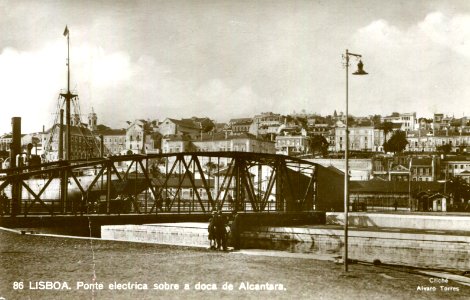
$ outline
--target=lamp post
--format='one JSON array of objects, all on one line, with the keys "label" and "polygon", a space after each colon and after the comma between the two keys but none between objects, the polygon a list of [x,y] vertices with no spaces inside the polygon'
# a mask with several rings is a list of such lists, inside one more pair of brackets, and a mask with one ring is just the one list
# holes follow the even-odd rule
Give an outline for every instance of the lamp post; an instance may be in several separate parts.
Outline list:
[{"label": "lamp post", "polygon": [[[343,57],[345,61],[346,77],[346,108],[345,113],[346,117],[345,124],[345,165],[344,188],[344,260],[344,271],[347,272],[348,270],[348,221],[349,199],[349,169],[348,160],[349,140],[348,117],[348,90],[349,68],[349,60],[350,56],[354,56],[358,58],[363,57],[359,54],[350,53],[347,48],[345,54]],[[359,59],[358,70],[352,74],[355,75],[367,75],[368,73],[363,70],[363,63]]]}]

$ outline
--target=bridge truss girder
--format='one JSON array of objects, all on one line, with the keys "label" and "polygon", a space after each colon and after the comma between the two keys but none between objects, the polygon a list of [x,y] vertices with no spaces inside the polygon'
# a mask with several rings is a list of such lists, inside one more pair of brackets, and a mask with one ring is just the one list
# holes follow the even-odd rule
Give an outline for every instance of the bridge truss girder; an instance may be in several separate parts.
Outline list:
[{"label": "bridge truss girder", "polygon": [[[316,194],[316,164],[287,156],[261,153],[237,152],[188,152],[177,153],[117,156],[89,161],[64,161],[6,170],[6,175],[0,179],[0,194],[5,193],[8,199],[2,200],[2,214],[13,215],[26,215],[34,213],[49,214],[97,214],[132,213],[153,214],[164,212],[184,213],[199,212],[209,212],[213,210],[262,212],[267,211],[313,211]],[[80,175],[85,170],[92,173],[88,175]]]}]

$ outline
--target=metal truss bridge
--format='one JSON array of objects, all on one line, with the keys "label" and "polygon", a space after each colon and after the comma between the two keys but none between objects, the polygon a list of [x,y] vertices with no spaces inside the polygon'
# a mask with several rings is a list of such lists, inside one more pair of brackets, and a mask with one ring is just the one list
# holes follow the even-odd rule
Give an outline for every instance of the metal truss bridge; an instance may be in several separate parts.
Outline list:
[{"label": "metal truss bridge", "polygon": [[317,165],[311,162],[282,155],[241,152],[186,152],[178,153],[114,156],[107,158],[84,161],[63,161],[3,170],[3,175],[0,179],[0,199],[2,216],[50,216],[123,215],[181,214],[208,214],[213,210],[221,210],[227,212],[298,212],[313,211],[316,198],[316,183]]}]

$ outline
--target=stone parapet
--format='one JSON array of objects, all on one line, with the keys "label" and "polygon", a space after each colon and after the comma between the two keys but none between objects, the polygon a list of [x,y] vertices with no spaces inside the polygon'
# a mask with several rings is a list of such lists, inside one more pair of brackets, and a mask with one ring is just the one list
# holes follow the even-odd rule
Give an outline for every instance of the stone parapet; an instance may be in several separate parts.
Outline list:
[{"label": "stone parapet", "polygon": [[[363,227],[402,228],[421,230],[434,230],[457,231],[463,231],[470,230],[470,216],[438,215],[399,214],[390,214],[351,212],[353,213],[348,213],[348,224],[352,226]],[[326,215],[326,225],[344,225],[344,213],[334,212],[328,212]]]}]

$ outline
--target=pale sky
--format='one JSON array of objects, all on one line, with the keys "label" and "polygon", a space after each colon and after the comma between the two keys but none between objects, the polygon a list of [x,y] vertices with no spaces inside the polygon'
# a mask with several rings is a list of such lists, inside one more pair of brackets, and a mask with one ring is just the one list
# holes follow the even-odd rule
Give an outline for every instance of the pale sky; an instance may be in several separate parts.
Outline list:
[{"label": "pale sky", "polygon": [[[460,117],[470,112],[470,0],[428,1],[350,1],[236,1],[206,1],[202,0],[172,1],[20,1],[0,0],[0,133],[11,131],[11,116],[21,116],[23,132],[39,131],[52,125],[60,89],[66,89],[66,38],[62,35],[66,24],[69,28],[71,41],[71,86],[79,94],[83,119],[94,107],[99,122],[115,128],[123,128],[126,120],[173,117],[206,116],[220,122],[239,117],[251,117],[257,113],[269,111],[284,114],[305,110],[325,115],[345,110],[345,70],[342,65],[342,54],[346,51],[362,54],[367,76],[350,76],[349,100],[351,115],[388,114],[394,111],[415,112],[421,117],[440,112]],[[355,70],[357,61],[351,59],[351,72]]]}]

